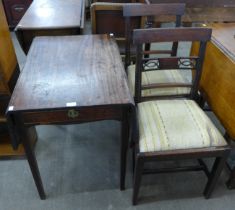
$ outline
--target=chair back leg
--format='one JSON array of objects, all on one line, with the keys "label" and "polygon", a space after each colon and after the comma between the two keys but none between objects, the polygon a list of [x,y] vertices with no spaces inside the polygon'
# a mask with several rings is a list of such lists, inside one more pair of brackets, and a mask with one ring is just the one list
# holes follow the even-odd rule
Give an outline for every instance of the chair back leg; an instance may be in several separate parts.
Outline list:
[{"label": "chair back leg", "polygon": [[133,196],[132,200],[134,206],[135,205],[137,204],[139,189],[140,189],[141,180],[143,172],[144,164],[144,159],[137,155],[136,157],[135,166],[134,178],[133,191]]},{"label": "chair back leg", "polygon": [[209,178],[207,184],[203,193],[206,199],[209,199],[217,181],[222,171],[225,166],[227,158],[229,154],[229,151],[225,151],[223,156],[221,157],[217,157],[215,161]]}]

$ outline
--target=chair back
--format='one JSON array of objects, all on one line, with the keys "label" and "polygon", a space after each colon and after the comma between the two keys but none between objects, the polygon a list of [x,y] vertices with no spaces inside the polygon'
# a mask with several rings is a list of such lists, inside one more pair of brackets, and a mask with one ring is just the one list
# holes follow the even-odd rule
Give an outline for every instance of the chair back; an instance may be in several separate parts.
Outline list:
[{"label": "chair back", "polygon": [[[185,4],[178,3],[176,4],[150,4],[146,3],[148,4],[138,5],[125,5],[123,8],[123,15],[125,18],[125,27],[126,31],[125,35],[126,39],[126,50],[125,65],[126,69],[130,64],[130,59],[131,53],[130,48],[132,41],[132,31],[130,26],[131,22],[132,17],[141,17],[146,16],[147,18],[146,27],[148,28],[152,26],[154,18],[154,16],[175,16],[176,20],[175,23],[176,27],[180,27],[181,25],[181,18],[184,13],[185,9]],[[178,43],[174,42],[170,51],[159,52],[159,53],[170,54],[173,56],[177,54],[176,53],[178,47]]]},{"label": "chair back", "polygon": [[[136,56],[136,63],[135,86],[135,100],[137,103],[142,101],[154,99],[160,96],[142,96],[142,90],[157,88],[168,88],[187,87],[191,89],[190,93],[188,94],[177,95],[177,97],[187,97],[193,99],[195,99],[197,95],[199,81],[200,79],[205,52],[207,41],[209,41],[211,37],[211,29],[207,28],[157,28],[153,29],[135,29],[133,33],[133,43],[137,45]],[[200,42],[200,47],[197,55],[185,57],[179,57],[175,56],[167,57],[159,57],[158,53],[154,50],[145,51],[143,48],[144,44],[149,43],[181,42]],[[153,71],[158,71],[160,70],[165,71],[163,70],[172,71],[176,70],[189,71],[193,76],[191,81],[187,83],[172,83],[162,83],[146,85],[142,85],[142,72]],[[148,57],[144,56],[148,54]]]}]

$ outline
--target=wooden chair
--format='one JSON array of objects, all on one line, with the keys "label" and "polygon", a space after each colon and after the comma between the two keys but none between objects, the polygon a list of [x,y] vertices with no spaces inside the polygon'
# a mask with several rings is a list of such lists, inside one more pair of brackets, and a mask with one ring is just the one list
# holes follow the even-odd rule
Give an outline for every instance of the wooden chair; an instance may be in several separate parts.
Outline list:
[{"label": "wooden chair", "polygon": [[[203,28],[170,28],[162,29],[136,29],[133,33],[133,38],[134,42],[137,46],[137,54],[135,90],[135,96],[137,104],[137,118],[133,138],[135,141],[135,164],[133,194],[133,205],[137,204],[138,194],[142,175],[145,174],[169,172],[194,171],[203,170],[209,178],[204,191],[204,197],[209,198],[223,168],[230,149],[223,137],[200,107],[196,103],[194,100],[198,91],[198,86],[202,68],[207,41],[211,38],[211,29]],[[184,71],[193,71],[193,78],[192,82],[187,84],[190,89],[190,93],[183,99],[170,98],[161,100],[155,100],[151,97],[144,97],[142,93],[143,89],[174,87],[186,86],[184,84],[176,82],[154,84],[149,86],[141,84],[143,76],[142,72],[151,71],[168,70],[175,71],[175,69],[181,69]],[[186,57],[168,57],[160,58],[156,56],[154,51],[144,51],[142,46],[146,43],[161,42],[177,42],[180,41],[185,41],[200,42],[200,49],[197,55]],[[199,159],[199,164],[194,166],[170,168],[152,169],[148,169],[144,168],[147,162],[175,160],[177,159],[181,160],[190,159]],[[215,162],[210,173],[201,158],[215,157]],[[149,62],[154,63],[151,68],[147,69],[144,66]],[[149,58],[145,58],[146,53],[152,56]]]},{"label": "wooden chair", "polygon": [[[130,22],[132,18],[147,16],[147,27],[151,27],[153,23],[153,16],[160,16],[169,15],[175,17],[175,26],[180,28],[181,24],[181,18],[184,13],[185,8],[185,4],[156,4],[150,5],[146,4],[144,5],[125,5],[123,9],[123,14],[126,20],[126,46],[125,67],[127,71],[129,83],[129,86],[133,95],[134,95],[135,85],[135,65],[130,65],[131,63],[130,57],[131,55],[130,47],[132,42],[132,31],[130,27]],[[150,85],[151,83],[155,83],[160,81],[163,83],[169,81],[173,81],[177,80],[179,82],[183,82],[187,83],[187,81],[182,75],[180,71],[177,70],[173,72],[171,71],[160,71],[153,73],[144,72],[143,78],[142,82],[146,85]],[[163,89],[159,88],[157,89],[151,88],[153,89],[147,91],[143,89],[143,94],[147,96],[152,96],[156,95],[163,96],[176,95],[174,96],[184,95],[189,93],[190,89],[182,86],[183,87],[175,88],[171,87],[167,89]],[[178,42],[173,42],[171,50],[155,50],[154,53],[163,54],[167,54],[170,56],[176,56],[177,51],[178,47]],[[147,43],[144,50],[149,51],[151,46]],[[144,56],[147,57],[147,54]],[[190,78],[190,75],[187,76]]]},{"label": "wooden chair", "polygon": [[[93,3],[91,6],[91,13],[92,33],[95,34],[111,34],[115,39],[116,40],[120,50],[120,52],[123,58],[125,55],[125,20],[123,16],[123,6],[127,4],[125,3],[114,3],[100,2],[96,2],[98,3]],[[135,28],[139,28],[141,23],[139,19],[140,18],[134,18],[130,24],[132,29]],[[131,50],[134,54],[134,49],[132,46]]]},{"label": "wooden chair", "polygon": [[[155,15],[156,16],[174,16],[175,18],[175,26],[180,28],[181,24],[181,18],[184,13],[185,9],[185,4],[155,4],[151,5],[148,1],[147,4],[143,5],[125,5],[123,9],[123,16],[125,17],[126,31],[125,36],[127,41],[126,44],[126,55],[125,63],[126,67],[130,65],[130,45],[132,41],[132,31],[130,27],[131,19],[134,17],[140,17],[147,16],[147,20],[146,27],[150,27],[154,24],[153,20]],[[177,49],[178,43],[173,43],[172,50],[169,51],[159,52],[160,53],[175,55]]]},{"label": "wooden chair", "polygon": [[87,6],[88,4],[90,8],[90,4],[98,2],[100,2],[105,3],[103,2],[110,3],[135,3],[139,1],[136,0],[92,0],[88,2],[86,4]]}]

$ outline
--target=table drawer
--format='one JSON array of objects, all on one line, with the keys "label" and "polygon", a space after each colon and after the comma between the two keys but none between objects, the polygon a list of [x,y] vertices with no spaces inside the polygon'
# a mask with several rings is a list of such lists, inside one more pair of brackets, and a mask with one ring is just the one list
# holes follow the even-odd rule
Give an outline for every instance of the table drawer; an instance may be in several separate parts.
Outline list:
[{"label": "table drawer", "polygon": [[38,111],[23,113],[23,117],[24,123],[28,125],[49,124],[58,124],[77,123],[88,122],[102,120],[107,120],[112,119],[121,120],[122,116],[122,108],[120,107],[107,107],[109,108],[100,107],[92,108],[94,107],[90,107],[88,108],[79,108],[81,109],[72,108],[64,110],[46,111]]}]

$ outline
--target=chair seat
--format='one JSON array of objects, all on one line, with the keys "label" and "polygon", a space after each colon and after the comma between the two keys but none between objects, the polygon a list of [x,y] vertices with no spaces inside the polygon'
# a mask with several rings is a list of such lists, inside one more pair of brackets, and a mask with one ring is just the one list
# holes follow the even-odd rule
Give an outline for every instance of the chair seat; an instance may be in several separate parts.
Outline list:
[{"label": "chair seat", "polygon": [[[159,70],[157,71],[153,71],[143,72],[142,75],[142,83],[143,85],[147,85],[157,83],[176,83],[174,82],[183,83],[187,83],[191,82],[191,71],[177,70]],[[167,88],[157,88],[145,90],[142,90],[142,96],[159,96],[176,95],[180,95],[189,94],[190,92],[190,88],[186,87],[171,87]],[[135,88],[134,90],[135,84],[135,65],[130,65],[128,68],[128,77],[129,87],[131,91],[131,92],[134,96]]]},{"label": "chair seat", "polygon": [[194,101],[185,99],[183,100],[177,99],[179,100],[163,100],[143,102],[138,104],[139,126],[139,135],[140,137],[139,142],[140,152],[152,152],[172,150],[183,149],[201,148],[223,146],[227,145],[226,141],[207,116]]}]

